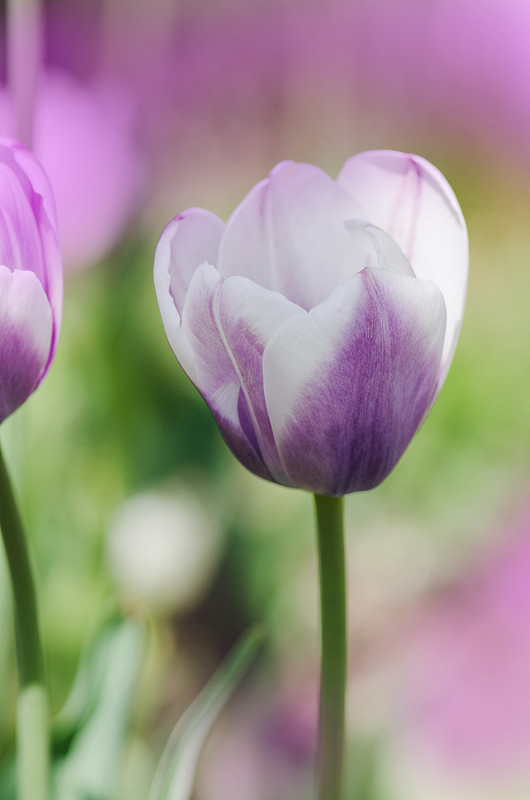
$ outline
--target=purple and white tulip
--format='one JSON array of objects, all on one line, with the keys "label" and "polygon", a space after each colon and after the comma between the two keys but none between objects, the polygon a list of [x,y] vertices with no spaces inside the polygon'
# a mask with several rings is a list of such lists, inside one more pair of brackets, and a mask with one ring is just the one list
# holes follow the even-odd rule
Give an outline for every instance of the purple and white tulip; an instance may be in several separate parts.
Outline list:
[{"label": "purple and white tulip", "polygon": [[175,217],[163,232],[155,254],[154,279],[159,306],[168,340],[180,363],[209,406],[229,447],[244,465],[262,478],[322,494],[337,496],[374,487],[389,475],[427,414],[444,381],[455,350],[465,303],[468,261],[467,232],[461,211],[451,188],[437,169],[420,157],[389,151],[375,151],[358,154],[345,163],[336,181],[315,166],[284,161],[252,189],[225,224],[209,211],[192,208]]},{"label": "purple and white tulip", "polygon": [[34,155],[12,139],[0,139],[0,423],[18,408],[38,386],[47,372],[55,353],[62,311],[62,267],[58,243],[55,204],[48,178]]}]

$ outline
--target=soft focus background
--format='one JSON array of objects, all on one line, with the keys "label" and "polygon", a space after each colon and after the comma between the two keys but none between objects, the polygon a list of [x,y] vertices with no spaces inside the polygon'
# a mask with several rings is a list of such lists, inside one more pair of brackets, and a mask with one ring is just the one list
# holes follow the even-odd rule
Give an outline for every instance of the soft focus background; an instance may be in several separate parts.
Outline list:
[{"label": "soft focus background", "polygon": [[[350,800],[520,800],[530,793],[530,7],[524,0],[85,0],[52,0],[46,4],[46,60],[36,112],[35,147],[55,186],[66,272],[64,322],[56,361],[43,386],[2,428],[37,563],[54,714],[62,709],[89,644],[119,611],[143,622],[144,644],[133,658],[99,642],[102,694],[98,746],[125,739],[109,767],[112,800],[145,800],[155,764],[173,726],[248,624],[261,619],[269,634],[259,659],[218,722],[200,764],[194,800],[306,800],[309,792],[316,727],[318,667],[317,581],[310,496],[265,483],[244,471],[227,450],[204,403],[184,376],[167,345],[152,286],[152,260],[158,236],[172,215],[192,205],[208,207],[225,219],[254,183],[283,158],[314,162],[335,176],[346,158],[363,149],[392,148],[421,154],[441,169],[459,198],[470,231],[471,261],[468,308],[453,367],[434,409],[394,473],[375,491],[347,498],[350,611]],[[0,796],[9,800],[12,782],[15,675],[7,580],[0,577]],[[73,735],[65,710],[57,719],[56,758]],[[103,715],[118,696],[121,729],[116,733]],[[8,99],[1,91],[0,128],[9,126]]]}]

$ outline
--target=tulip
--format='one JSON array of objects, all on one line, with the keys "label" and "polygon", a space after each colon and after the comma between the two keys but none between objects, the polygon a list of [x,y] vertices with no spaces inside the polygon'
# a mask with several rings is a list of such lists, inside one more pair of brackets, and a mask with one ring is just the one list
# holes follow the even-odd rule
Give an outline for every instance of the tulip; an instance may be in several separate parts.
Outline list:
[{"label": "tulip", "polygon": [[180,363],[209,406],[229,447],[246,467],[263,478],[323,495],[338,496],[375,487],[391,472],[430,409],[444,381],[455,350],[464,307],[468,259],[467,234],[463,216],[450,186],[436,168],[420,157],[389,151],[375,151],[358,154],[345,163],[336,181],[315,166],[284,161],[252,189],[225,224],[209,211],[193,208],[176,216],[163,231],[155,256],[154,278],[158,301],[168,340]]},{"label": "tulip", "polygon": [[103,78],[96,84],[84,85],[66,72],[56,70],[43,73],[42,89],[35,111],[35,149],[49,176],[55,191],[61,249],[65,268],[72,270],[83,269],[101,260],[120,240],[136,208],[143,179],[143,169],[140,153],[134,141],[134,108],[127,91],[109,79]]},{"label": "tulip", "polygon": [[0,423],[24,402],[43,380],[54,357],[60,325],[62,304],[62,269],[58,241],[54,199],[48,179],[38,160],[20,144],[11,139],[0,139],[0,336],[2,344],[0,360]]},{"label": "tulip", "polygon": [[[118,84],[106,78],[86,86],[69,74],[59,70],[47,70],[42,73],[35,111],[33,146],[53,185],[56,202],[61,251],[65,268],[73,271],[83,269],[101,260],[120,240],[136,206],[143,180],[143,168],[140,153],[133,140],[134,109],[128,93]],[[10,136],[15,131],[13,109],[8,90],[0,93],[0,132]]]}]

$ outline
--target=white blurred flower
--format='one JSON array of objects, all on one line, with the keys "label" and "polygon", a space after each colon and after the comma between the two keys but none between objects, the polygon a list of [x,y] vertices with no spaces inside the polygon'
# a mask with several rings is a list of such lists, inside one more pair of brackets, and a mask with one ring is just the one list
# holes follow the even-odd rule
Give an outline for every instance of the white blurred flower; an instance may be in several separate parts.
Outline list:
[{"label": "white blurred flower", "polygon": [[141,600],[153,609],[163,612],[181,612],[189,609],[198,601],[206,589],[218,562],[222,543],[222,534],[219,522],[190,491],[181,487],[172,491],[155,491],[139,494],[127,500],[117,511],[110,523],[107,540],[107,557],[110,571],[117,585],[126,596]]}]

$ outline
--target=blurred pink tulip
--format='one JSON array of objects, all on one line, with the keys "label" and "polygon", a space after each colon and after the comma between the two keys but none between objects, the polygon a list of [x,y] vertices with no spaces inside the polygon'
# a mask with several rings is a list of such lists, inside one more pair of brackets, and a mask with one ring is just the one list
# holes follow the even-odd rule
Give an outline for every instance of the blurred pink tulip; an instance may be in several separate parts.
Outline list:
[{"label": "blurred pink tulip", "polygon": [[[524,0],[433,0],[427,3],[422,0],[406,0],[398,4],[383,0],[362,0],[356,7],[351,32],[354,39],[352,68],[365,92],[370,92],[371,104],[391,104],[392,113],[401,121],[420,119],[439,135],[441,130],[450,130],[459,136],[472,137],[474,144],[492,145],[509,142],[528,154],[530,123],[530,5]],[[336,14],[345,13],[337,5]]]},{"label": "blurred pink tulip", "polygon": [[[124,89],[108,81],[86,86],[66,72],[53,71],[43,74],[35,112],[34,147],[50,178],[56,196],[60,243],[65,267],[77,270],[97,262],[120,240],[138,199],[142,175],[141,159],[133,137],[133,115],[129,95]],[[0,118],[0,130],[10,132],[12,124],[8,101],[4,94]]]},{"label": "blurred pink tulip", "polygon": [[463,588],[455,591],[426,613],[416,633],[409,684],[408,727],[417,743],[433,760],[447,771],[465,776],[487,776],[526,768],[530,746],[530,581],[530,513],[526,513],[520,523],[488,557]]}]

